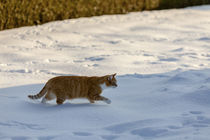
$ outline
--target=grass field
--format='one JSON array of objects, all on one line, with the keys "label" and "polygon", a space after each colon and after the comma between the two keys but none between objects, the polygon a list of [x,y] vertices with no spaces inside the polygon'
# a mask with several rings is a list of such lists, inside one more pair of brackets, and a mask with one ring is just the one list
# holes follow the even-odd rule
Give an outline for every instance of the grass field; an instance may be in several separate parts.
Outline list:
[{"label": "grass field", "polygon": [[73,18],[86,17],[103,15],[108,14],[124,14],[129,12],[158,9],[177,8],[184,7],[193,5],[197,5],[206,4],[210,3],[210,0],[35,0],[31,1],[27,0],[0,0],[0,30],[8,29],[13,28],[24,26],[36,25],[45,23],[51,21],[57,20],[61,20]]}]

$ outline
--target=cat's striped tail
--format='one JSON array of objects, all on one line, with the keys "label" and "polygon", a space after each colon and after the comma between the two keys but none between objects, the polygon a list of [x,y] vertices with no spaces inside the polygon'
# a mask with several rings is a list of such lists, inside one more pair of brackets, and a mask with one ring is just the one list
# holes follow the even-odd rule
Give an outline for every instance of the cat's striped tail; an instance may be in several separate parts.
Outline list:
[{"label": "cat's striped tail", "polygon": [[45,95],[46,91],[47,93],[47,89],[46,84],[43,88],[38,94],[34,95],[29,95],[27,96],[31,99],[38,99]]}]

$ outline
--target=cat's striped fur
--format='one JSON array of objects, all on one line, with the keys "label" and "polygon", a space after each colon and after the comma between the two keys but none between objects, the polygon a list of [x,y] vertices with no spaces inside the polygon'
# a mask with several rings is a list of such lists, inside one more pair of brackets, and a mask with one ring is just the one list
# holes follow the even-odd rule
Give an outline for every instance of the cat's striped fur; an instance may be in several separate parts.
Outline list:
[{"label": "cat's striped fur", "polygon": [[32,99],[38,99],[42,97],[43,97],[42,102],[43,103],[47,102],[45,101],[56,99],[57,104],[61,104],[67,99],[82,98],[86,98],[92,103],[94,103],[94,101],[100,101],[98,100],[104,101],[107,103],[112,103],[109,99],[104,97],[99,94],[101,94],[103,89],[101,85],[108,87],[117,87],[117,82],[115,77],[116,73],[112,75],[108,75],[100,77],[94,76],[95,77],[79,76],[63,76],[55,77],[49,80],[45,85],[41,91],[36,95],[29,95],[28,97]]}]

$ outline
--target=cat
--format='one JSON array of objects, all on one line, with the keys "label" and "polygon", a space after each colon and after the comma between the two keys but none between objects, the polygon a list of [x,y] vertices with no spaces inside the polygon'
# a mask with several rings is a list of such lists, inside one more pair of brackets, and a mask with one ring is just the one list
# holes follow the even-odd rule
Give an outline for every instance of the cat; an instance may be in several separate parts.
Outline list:
[{"label": "cat", "polygon": [[117,87],[117,82],[116,77],[115,79],[116,74],[111,74],[113,75],[107,75],[99,77],[95,76],[91,77],[83,76],[61,76],[55,77],[49,80],[45,85],[41,91],[36,95],[29,95],[27,96],[31,99],[37,99],[42,98],[42,103],[46,103],[47,101],[52,100],[56,98],[56,102],[58,105],[63,104],[63,102],[67,99],[83,98],[87,98],[88,99],[90,103],[94,103],[96,101],[103,101],[109,104],[112,102],[108,98],[101,96],[102,91],[106,88],[113,87]]}]

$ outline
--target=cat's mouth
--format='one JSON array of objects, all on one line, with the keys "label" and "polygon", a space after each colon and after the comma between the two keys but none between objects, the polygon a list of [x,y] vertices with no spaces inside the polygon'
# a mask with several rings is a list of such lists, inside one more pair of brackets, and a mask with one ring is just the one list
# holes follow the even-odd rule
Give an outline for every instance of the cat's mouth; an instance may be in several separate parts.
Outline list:
[{"label": "cat's mouth", "polygon": [[118,86],[115,82],[113,85],[113,88],[116,88]]}]

